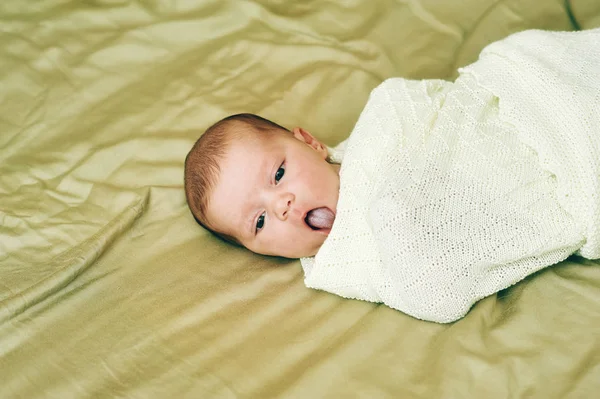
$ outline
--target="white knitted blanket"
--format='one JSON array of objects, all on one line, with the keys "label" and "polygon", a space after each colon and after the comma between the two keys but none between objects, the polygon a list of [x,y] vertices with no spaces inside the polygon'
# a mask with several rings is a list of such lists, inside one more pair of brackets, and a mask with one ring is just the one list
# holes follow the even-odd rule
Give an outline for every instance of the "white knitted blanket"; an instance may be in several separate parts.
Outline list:
[{"label": "white knitted blanket", "polygon": [[521,32],[486,47],[477,62],[460,70],[460,76],[454,83],[438,80],[413,81],[399,78],[387,80],[374,90],[349,139],[344,144],[340,191],[336,220],[325,243],[314,258],[302,258],[306,285],[347,297],[382,303],[420,319],[438,322],[452,322],[464,316],[476,301],[518,282],[535,271],[558,262],[575,253],[588,258],[600,258],[600,29],[575,33],[532,31]]}]

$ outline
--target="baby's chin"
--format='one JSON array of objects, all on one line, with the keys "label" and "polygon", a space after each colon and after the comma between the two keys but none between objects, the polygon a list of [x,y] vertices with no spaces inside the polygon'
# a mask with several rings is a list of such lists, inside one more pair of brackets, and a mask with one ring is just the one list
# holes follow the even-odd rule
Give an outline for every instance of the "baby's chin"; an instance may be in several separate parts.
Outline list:
[{"label": "baby's chin", "polygon": [[319,232],[322,236],[322,237],[314,247],[309,248],[305,248],[299,249],[298,253],[294,254],[294,256],[288,256],[291,258],[299,258],[312,257],[316,255],[322,246],[328,236],[330,229],[327,229],[326,233],[325,231]]},{"label": "baby's chin", "polygon": [[297,259],[302,258],[315,256],[323,244],[327,237],[326,233],[320,241],[316,245],[309,247],[295,247],[291,246],[287,248],[280,248],[271,250],[267,249],[263,251],[253,251],[252,249],[248,248],[250,251],[264,255],[278,257],[293,259]]}]

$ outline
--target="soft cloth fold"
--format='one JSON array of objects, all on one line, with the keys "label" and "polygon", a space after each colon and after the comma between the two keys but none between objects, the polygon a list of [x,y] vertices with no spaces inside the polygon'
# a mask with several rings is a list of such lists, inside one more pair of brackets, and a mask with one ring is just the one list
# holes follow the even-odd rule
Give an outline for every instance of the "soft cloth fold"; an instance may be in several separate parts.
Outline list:
[{"label": "soft cloth fold", "polygon": [[559,262],[574,253],[592,259],[600,257],[600,29],[574,33],[526,31],[485,47],[477,62],[463,69],[457,81],[389,79],[373,91],[349,139],[344,143],[340,193],[335,224],[316,257],[302,259],[306,286],[353,298],[383,303],[417,318],[438,322],[452,322],[464,316],[476,301],[512,285],[539,269]]}]

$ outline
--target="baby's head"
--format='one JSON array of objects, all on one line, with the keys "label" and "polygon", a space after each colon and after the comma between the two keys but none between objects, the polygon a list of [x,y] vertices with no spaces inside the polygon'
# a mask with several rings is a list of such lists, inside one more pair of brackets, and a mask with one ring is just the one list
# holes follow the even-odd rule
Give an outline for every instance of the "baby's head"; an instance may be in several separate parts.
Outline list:
[{"label": "baby's head", "polygon": [[252,251],[261,254],[296,258],[315,255],[329,233],[335,215],[339,189],[339,165],[329,164],[327,148],[307,131],[301,128],[290,130],[253,114],[239,114],[225,118],[212,126],[200,137],[186,157],[184,185],[188,204],[193,215],[199,223],[225,240],[242,245]]}]

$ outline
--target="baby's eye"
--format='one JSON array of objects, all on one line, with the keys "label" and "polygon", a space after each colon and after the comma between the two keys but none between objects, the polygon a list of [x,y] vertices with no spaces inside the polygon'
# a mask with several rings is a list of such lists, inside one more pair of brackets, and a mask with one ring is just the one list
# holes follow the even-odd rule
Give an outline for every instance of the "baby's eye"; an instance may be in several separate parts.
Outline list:
[{"label": "baby's eye", "polygon": [[285,168],[283,164],[282,164],[277,171],[275,175],[275,182],[278,183],[284,175],[285,173]]},{"label": "baby's eye", "polygon": [[256,231],[257,233],[264,227],[265,217],[265,213],[261,214],[257,220],[256,227]]}]

